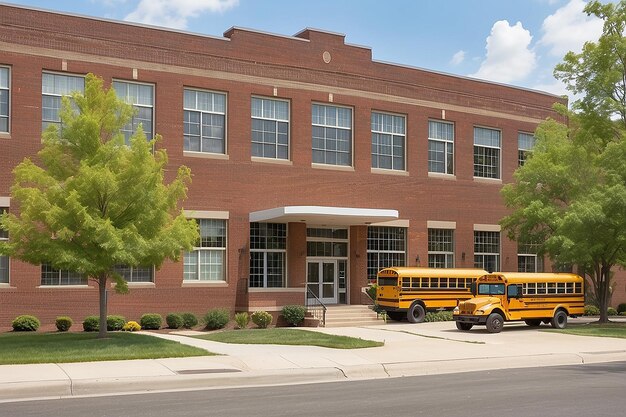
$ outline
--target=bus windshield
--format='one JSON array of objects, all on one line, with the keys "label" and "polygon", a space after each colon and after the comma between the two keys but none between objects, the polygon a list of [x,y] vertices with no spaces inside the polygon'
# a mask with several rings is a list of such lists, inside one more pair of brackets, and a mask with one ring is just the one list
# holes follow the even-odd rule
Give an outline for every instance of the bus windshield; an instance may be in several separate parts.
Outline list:
[{"label": "bus windshield", "polygon": [[505,287],[503,283],[497,284],[492,284],[482,283],[478,285],[478,294],[481,295],[501,295],[505,294]]}]

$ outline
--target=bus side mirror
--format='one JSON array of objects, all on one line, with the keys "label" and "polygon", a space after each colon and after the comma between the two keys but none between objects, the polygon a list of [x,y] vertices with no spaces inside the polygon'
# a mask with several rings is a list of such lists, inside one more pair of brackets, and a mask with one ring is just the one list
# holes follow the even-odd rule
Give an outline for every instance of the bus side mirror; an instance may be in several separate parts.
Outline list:
[{"label": "bus side mirror", "polygon": [[470,290],[473,296],[477,295],[476,294],[476,283],[474,282],[473,281],[470,285]]},{"label": "bus side mirror", "polygon": [[522,295],[520,286],[516,285],[509,285],[507,288],[507,298],[520,298]]}]

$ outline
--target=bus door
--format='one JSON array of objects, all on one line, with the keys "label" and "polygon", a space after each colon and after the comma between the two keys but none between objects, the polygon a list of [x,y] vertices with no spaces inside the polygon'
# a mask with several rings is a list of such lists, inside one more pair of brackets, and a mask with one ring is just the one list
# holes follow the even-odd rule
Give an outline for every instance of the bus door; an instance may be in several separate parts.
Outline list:
[{"label": "bus door", "polygon": [[509,318],[511,320],[521,320],[523,316],[525,316],[526,305],[524,300],[522,296],[522,285],[518,284],[509,284],[507,287],[507,296],[504,305],[505,309],[508,310]]}]

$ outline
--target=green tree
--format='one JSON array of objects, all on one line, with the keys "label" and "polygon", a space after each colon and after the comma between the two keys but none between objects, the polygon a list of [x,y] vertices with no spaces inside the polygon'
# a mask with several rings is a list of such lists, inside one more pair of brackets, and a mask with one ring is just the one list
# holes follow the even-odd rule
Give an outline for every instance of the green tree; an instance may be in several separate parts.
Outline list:
[{"label": "green tree", "polygon": [[569,90],[581,97],[572,103],[572,111],[559,109],[569,120],[569,127],[550,120],[544,123],[536,131],[537,146],[531,158],[515,174],[515,183],[504,187],[502,192],[507,206],[513,209],[512,214],[503,219],[502,224],[511,238],[539,243],[540,253],[545,253],[560,263],[575,264],[588,276],[601,312],[600,322],[608,321],[607,308],[610,301],[613,267],[626,265],[626,39],[626,0],[618,3],[589,2],[583,11],[604,20],[603,33],[597,42],[587,42],[580,53],[569,52],[555,69],[555,77],[565,82]]},{"label": "green tree", "polygon": [[43,146],[38,155],[38,163],[27,158],[14,169],[15,181],[11,191],[12,201],[16,203],[19,212],[2,215],[0,223],[9,232],[10,240],[0,245],[0,252],[33,264],[49,263],[54,268],[79,272],[97,282],[99,288],[100,324],[99,337],[106,337],[106,288],[113,281],[117,292],[124,293],[128,291],[125,280],[113,270],[119,264],[132,266],[149,265],[160,266],[165,259],[177,260],[183,250],[190,250],[198,235],[196,221],[186,219],[177,204],[185,197],[192,173],[183,165],[169,175],[172,179],[168,185],[164,183],[168,162],[166,150],[155,148],[161,137],[148,140],[140,127],[126,146],[121,130],[130,120],[132,108],[118,100],[113,89],[104,89],[102,80],[91,74],[86,77],[85,94],[73,94],[72,100],[64,99],[61,114],[62,127],[51,126],[43,133]]}]

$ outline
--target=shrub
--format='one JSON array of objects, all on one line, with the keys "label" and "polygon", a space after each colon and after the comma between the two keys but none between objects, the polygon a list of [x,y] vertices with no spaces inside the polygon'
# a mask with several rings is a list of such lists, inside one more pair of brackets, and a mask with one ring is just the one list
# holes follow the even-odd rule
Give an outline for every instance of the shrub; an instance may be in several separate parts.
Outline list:
[{"label": "shrub", "polygon": [[168,328],[173,329],[178,329],[182,327],[183,325],[183,319],[181,315],[177,313],[169,313],[166,317],[166,322],[168,326]]},{"label": "shrub", "polygon": [[234,318],[238,329],[244,329],[248,326],[250,319],[250,318],[247,312],[241,312],[235,314]]},{"label": "shrub", "polygon": [[125,324],[124,325],[122,328],[123,331],[131,331],[129,332],[137,331],[141,330],[141,326],[135,321],[130,321]]},{"label": "shrub", "polygon": [[267,328],[270,323],[272,322],[272,318],[273,318],[271,314],[265,311],[256,311],[251,314],[251,318],[252,322],[258,326],[260,328]]},{"label": "shrub", "polygon": [[600,311],[598,307],[594,305],[585,305],[584,310],[584,315],[587,316],[595,316],[600,314]]},{"label": "shrub", "polygon": [[185,312],[180,314],[183,320],[183,327],[187,329],[190,329],[198,325],[198,320],[194,313]]},{"label": "shrub", "polygon": [[85,332],[92,332],[99,331],[99,317],[97,316],[89,316],[84,319],[83,326],[83,328]]},{"label": "shrub", "polygon": [[306,312],[306,307],[299,305],[288,305],[283,307],[282,314],[286,321],[293,326],[296,326],[304,321],[304,319]]},{"label": "shrub", "polygon": [[12,325],[14,331],[36,331],[40,326],[40,322],[35,316],[29,315],[20,315],[13,320]]},{"label": "shrub", "polygon": [[617,312],[619,313],[623,313],[626,312],[626,303],[620,303],[617,308]]},{"label": "shrub", "polygon": [[126,321],[125,317],[118,315],[109,315],[111,316],[107,316],[107,330],[110,331],[118,331],[122,329],[126,322]]},{"label": "shrub", "polygon": [[372,284],[367,287],[366,291],[370,298],[375,301],[376,299],[376,295],[378,287],[378,285],[376,284]]},{"label": "shrub", "polygon": [[69,317],[65,316],[61,316],[56,318],[55,323],[57,330],[61,332],[64,332],[69,330],[73,324],[73,320]]},{"label": "shrub", "polygon": [[432,322],[451,321],[453,320],[453,316],[451,311],[438,311],[436,312],[427,312],[424,319],[425,322]]},{"label": "shrub", "polygon": [[607,310],[607,315],[610,316],[614,316],[618,315],[618,313],[616,309],[612,307],[608,307]]},{"label": "shrub", "polygon": [[157,330],[161,328],[162,322],[162,318],[160,314],[154,313],[148,313],[141,316],[140,321],[141,328],[148,330]]},{"label": "shrub", "polygon": [[203,319],[203,323],[204,323],[207,329],[212,330],[220,329],[226,326],[230,319],[229,311],[225,309],[212,309],[207,312]]}]

